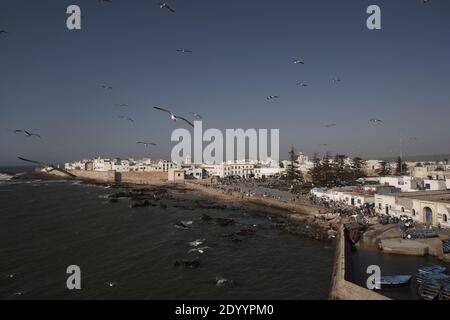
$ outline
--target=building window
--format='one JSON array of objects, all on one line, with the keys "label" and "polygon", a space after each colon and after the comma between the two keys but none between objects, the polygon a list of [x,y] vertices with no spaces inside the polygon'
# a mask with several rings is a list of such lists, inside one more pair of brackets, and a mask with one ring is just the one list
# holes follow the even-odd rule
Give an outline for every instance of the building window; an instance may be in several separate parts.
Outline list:
[{"label": "building window", "polygon": [[405,211],[405,208],[403,207],[402,206],[401,210],[404,214]]},{"label": "building window", "polygon": [[414,208],[412,211],[412,216],[415,216],[416,214],[416,212]]},{"label": "building window", "polygon": [[443,217],[443,222],[446,223],[448,222],[448,218],[446,214],[444,214]]}]

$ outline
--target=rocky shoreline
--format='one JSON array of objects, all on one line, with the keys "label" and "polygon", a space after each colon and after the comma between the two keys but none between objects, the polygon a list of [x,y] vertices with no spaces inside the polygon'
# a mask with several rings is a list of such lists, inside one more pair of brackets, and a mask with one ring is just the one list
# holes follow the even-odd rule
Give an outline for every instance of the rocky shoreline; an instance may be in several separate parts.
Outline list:
[{"label": "rocky shoreline", "polygon": [[[324,208],[274,199],[246,198],[240,194],[232,193],[226,193],[196,183],[174,184],[156,182],[145,186],[139,185],[105,183],[93,180],[70,178],[63,178],[68,181],[78,181],[95,185],[110,187],[114,191],[107,198],[108,203],[116,203],[123,199],[127,199],[131,209],[160,206],[167,209],[169,201],[175,201],[174,207],[187,210],[197,210],[210,209],[223,210],[237,207],[247,209],[258,214],[265,216],[273,222],[272,227],[284,232],[316,240],[331,240],[335,238],[341,221],[339,217],[329,215]],[[14,175],[13,180],[61,180],[61,177],[50,174],[33,172]],[[197,200],[192,203],[187,204],[177,201],[175,194],[199,194],[212,200]],[[237,233],[248,236],[255,232],[244,228]],[[215,222],[223,225],[224,221],[215,221]],[[207,215],[203,219],[208,220]],[[236,238],[234,234],[231,238]]]}]

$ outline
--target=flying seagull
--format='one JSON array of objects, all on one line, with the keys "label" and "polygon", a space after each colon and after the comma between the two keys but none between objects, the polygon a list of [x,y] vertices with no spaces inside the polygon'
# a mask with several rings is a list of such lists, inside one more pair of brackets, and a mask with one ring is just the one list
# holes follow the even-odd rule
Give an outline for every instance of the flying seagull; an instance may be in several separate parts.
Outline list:
[{"label": "flying seagull", "polygon": [[370,119],[369,121],[376,124],[379,123],[383,123],[383,121],[379,119]]},{"label": "flying seagull", "polygon": [[136,142],[136,144],[141,144],[145,146],[146,147],[152,146],[156,146],[156,145],[155,143],[141,142]]},{"label": "flying seagull", "polygon": [[118,116],[118,118],[126,120],[131,122],[132,123],[136,122],[132,119],[133,118],[122,116]]},{"label": "flying seagull", "polygon": [[193,51],[192,50],[180,49],[175,50],[180,53],[193,53]]},{"label": "flying seagull", "polygon": [[332,124],[328,124],[324,127],[329,128],[334,127],[337,125],[334,123],[330,123]]},{"label": "flying seagull", "polygon": [[305,64],[304,61],[303,61],[299,59],[294,59],[293,62],[295,64],[303,64],[301,65]]},{"label": "flying seagull", "polygon": [[332,82],[335,84],[342,81],[341,80],[341,79],[336,77],[332,79]]},{"label": "flying seagull", "polygon": [[71,177],[76,177],[76,176],[66,170],[59,168],[53,165],[51,165],[41,162],[33,160],[25,159],[27,158],[18,157],[20,160],[31,163],[40,165],[40,166],[44,167],[46,172],[49,173],[53,171],[58,171],[66,174],[70,176]]},{"label": "flying seagull", "polygon": [[162,9],[166,9],[173,13],[175,13],[175,10],[170,7],[167,3],[163,2],[159,2],[159,7]]},{"label": "flying seagull", "polygon": [[203,254],[205,251],[206,250],[211,248],[207,246],[204,247],[200,247],[191,249],[188,251],[188,254],[192,253],[196,253]]},{"label": "flying seagull", "polygon": [[275,95],[271,95],[267,97],[266,100],[269,101],[274,99],[278,99],[279,97]]},{"label": "flying seagull", "polygon": [[9,33],[5,30],[0,30],[0,34],[6,34]]},{"label": "flying seagull", "polygon": [[104,284],[110,287],[113,287],[118,283],[114,282],[105,282]]},{"label": "flying seagull", "polygon": [[41,139],[43,138],[38,134],[29,132],[30,131],[22,130],[14,130],[14,133],[18,134],[19,133],[23,133],[28,137],[36,136],[37,137]]},{"label": "flying seagull", "polygon": [[195,117],[201,120],[204,118],[200,115],[194,112],[190,112],[190,114],[191,114]]},{"label": "flying seagull", "polygon": [[120,107],[129,107],[129,105],[127,104],[115,104],[115,106]]},{"label": "flying seagull", "polygon": [[109,90],[113,89],[112,86],[106,85],[102,85],[103,90],[104,89],[108,89]]},{"label": "flying seagull", "polygon": [[194,127],[194,124],[193,124],[188,120],[182,117],[176,115],[172,112],[166,109],[158,107],[154,107],[154,109],[168,113],[169,113],[172,121],[175,122],[178,120],[182,120],[189,124],[190,126]]},{"label": "flying seagull", "polygon": [[297,85],[303,87],[308,87],[308,84],[302,82],[298,82]]},{"label": "flying seagull", "polygon": [[112,0],[98,0],[98,2],[103,3],[112,3]]}]

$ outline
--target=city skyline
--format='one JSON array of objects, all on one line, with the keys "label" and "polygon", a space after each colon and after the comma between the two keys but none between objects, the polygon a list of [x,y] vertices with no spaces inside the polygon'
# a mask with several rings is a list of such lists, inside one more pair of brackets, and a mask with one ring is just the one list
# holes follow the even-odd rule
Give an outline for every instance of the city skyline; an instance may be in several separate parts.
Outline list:
[{"label": "city skyline", "polygon": [[[280,129],[280,158],[285,159],[291,144],[308,154],[329,152],[369,158],[394,158],[400,154],[400,139],[406,156],[444,154],[450,150],[448,122],[450,94],[450,45],[447,40],[450,35],[449,2],[437,0],[424,4],[420,1],[375,2],[353,1],[343,6],[335,1],[297,1],[269,2],[207,1],[200,0],[191,2],[172,1],[175,13],[160,10],[156,4],[148,1],[101,3],[86,1],[67,3],[4,2],[0,4],[0,28],[9,31],[0,38],[2,52],[0,86],[2,90],[0,128],[0,165],[22,164],[17,155],[52,163],[60,163],[92,156],[168,159],[174,143],[170,143],[171,131],[186,125],[172,122],[152,107],[163,106],[187,118],[193,112],[203,115],[203,128],[257,128]],[[69,31],[65,25],[67,15],[64,11],[70,3],[80,5],[83,17],[81,31]],[[369,31],[366,27],[366,7],[377,3],[382,9],[382,30]],[[7,130],[28,130],[40,134],[42,139],[16,134]],[[137,145],[136,141],[152,141],[158,145],[147,148]],[[383,119],[383,124],[371,123],[369,119]],[[293,63],[294,59],[301,59],[305,65]],[[125,121],[119,116],[128,117],[135,122]],[[269,101],[265,97],[276,96],[280,97]],[[192,53],[179,52],[180,48]]]}]

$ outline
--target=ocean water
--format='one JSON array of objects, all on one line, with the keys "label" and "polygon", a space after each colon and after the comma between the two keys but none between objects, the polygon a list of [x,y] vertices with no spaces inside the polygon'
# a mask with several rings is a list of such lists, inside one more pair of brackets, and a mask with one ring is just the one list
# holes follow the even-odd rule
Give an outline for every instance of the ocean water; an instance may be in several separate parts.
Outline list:
[{"label": "ocean water", "polygon": [[[173,200],[164,200],[168,208],[152,207],[131,209],[127,198],[110,204],[104,197],[115,191],[104,187],[64,181],[0,181],[0,299],[327,299],[328,295],[334,254],[334,244],[327,242],[315,241],[282,232],[272,227],[272,223],[262,211],[238,208],[229,203],[226,210],[191,208],[194,200],[205,200],[204,196],[177,191]],[[66,268],[70,265],[78,265],[81,269],[81,290],[69,291],[66,287]],[[223,227],[203,222],[201,218],[203,213],[214,217],[234,218],[240,225]],[[241,238],[243,242],[234,242],[226,235],[246,227],[255,225],[256,235]],[[202,254],[187,253],[192,248],[189,243],[198,239],[205,239],[204,246],[211,247]],[[195,269],[174,266],[175,261],[183,259],[195,259],[197,256],[201,265]],[[173,224],[182,221],[193,221],[187,230],[175,228]],[[216,286],[217,276],[233,281],[232,285]]]}]

